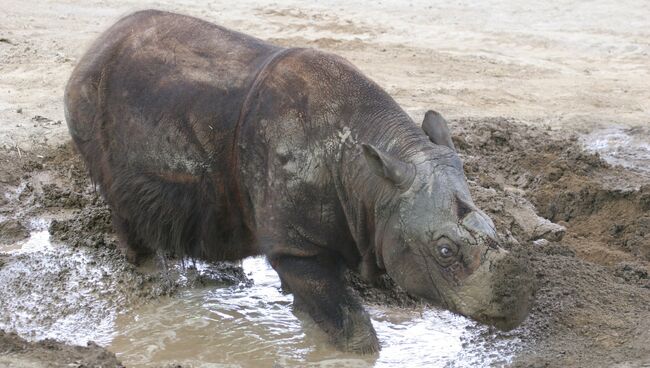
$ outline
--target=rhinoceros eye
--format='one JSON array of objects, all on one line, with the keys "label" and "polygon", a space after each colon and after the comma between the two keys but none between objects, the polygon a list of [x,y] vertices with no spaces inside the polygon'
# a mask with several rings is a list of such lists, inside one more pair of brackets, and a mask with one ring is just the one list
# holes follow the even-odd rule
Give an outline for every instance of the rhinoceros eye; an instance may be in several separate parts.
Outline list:
[{"label": "rhinoceros eye", "polygon": [[441,246],[439,250],[441,255],[444,257],[449,257],[453,256],[453,252],[452,251],[449,247],[445,246]]},{"label": "rhinoceros eye", "polygon": [[457,247],[452,243],[446,240],[444,240],[439,243],[437,247],[438,252],[441,258],[446,259],[450,258],[456,255],[457,249]]}]

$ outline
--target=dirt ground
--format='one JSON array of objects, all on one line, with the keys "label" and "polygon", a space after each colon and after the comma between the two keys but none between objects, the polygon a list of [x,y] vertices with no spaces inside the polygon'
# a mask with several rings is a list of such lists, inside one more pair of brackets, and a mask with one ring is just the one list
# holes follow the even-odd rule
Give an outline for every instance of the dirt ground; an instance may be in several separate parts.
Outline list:
[{"label": "dirt ground", "polygon": [[[198,2],[161,0],[148,6],[130,1],[54,1],[42,2],[7,0],[2,4],[6,15],[0,23],[0,194],[0,244],[10,244],[25,238],[39,225],[29,221],[35,217],[53,220],[48,230],[55,241],[66,242],[108,264],[112,273],[120,275],[106,284],[121,291],[109,303],[131,305],[174,292],[179,285],[168,274],[142,272],[126,264],[116,251],[109,213],[86,177],[85,169],[69,144],[62,103],[63,85],[88,42],[119,17],[131,11],[151,7],[186,12],[282,45],[313,47],[343,55],[385,88],[418,122],[426,110],[433,107],[449,118],[455,143],[461,154],[476,203],[492,216],[512,251],[526,260],[537,285],[534,306],[522,329],[523,349],[514,362],[515,366],[637,367],[650,366],[650,152],[650,4],[643,1],[596,1],[583,5],[557,0],[536,4],[521,1],[468,3],[428,2],[384,2],[365,6],[332,1],[325,4],[278,1],[264,5],[249,1],[204,4]],[[63,347],[51,341],[31,345],[13,335],[0,333],[0,366],[39,366],[40,362],[70,366],[117,366],[115,357],[94,345],[87,348]],[[353,282],[367,302],[408,306],[417,301],[392,288],[384,293]],[[629,136],[613,151],[600,156],[584,148],[611,128]],[[226,269],[190,282],[238,282],[246,279],[238,269]],[[28,290],[39,282],[25,276],[4,287]],[[22,259],[0,252],[0,268],[19,264]],[[11,301],[1,300],[1,311],[16,307]],[[47,287],[66,287],[55,279]],[[0,321],[14,318],[3,311]],[[69,258],[64,253],[59,260],[65,265]]]}]

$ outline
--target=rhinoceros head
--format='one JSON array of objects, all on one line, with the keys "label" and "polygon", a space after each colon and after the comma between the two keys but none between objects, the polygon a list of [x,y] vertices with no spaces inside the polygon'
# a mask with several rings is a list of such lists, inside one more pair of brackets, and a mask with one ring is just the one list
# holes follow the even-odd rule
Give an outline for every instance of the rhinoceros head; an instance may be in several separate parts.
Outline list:
[{"label": "rhinoceros head", "polygon": [[423,129],[432,142],[413,162],[402,161],[369,145],[363,145],[365,157],[373,172],[396,186],[390,203],[377,209],[378,224],[382,224],[383,230],[377,232],[379,238],[375,241],[380,260],[388,273],[399,285],[410,292],[458,313],[503,329],[510,329],[519,324],[527,314],[531,290],[530,282],[521,264],[502,248],[492,220],[473,203],[461,163],[452,143],[446,123],[439,114],[431,111],[426,114]]}]

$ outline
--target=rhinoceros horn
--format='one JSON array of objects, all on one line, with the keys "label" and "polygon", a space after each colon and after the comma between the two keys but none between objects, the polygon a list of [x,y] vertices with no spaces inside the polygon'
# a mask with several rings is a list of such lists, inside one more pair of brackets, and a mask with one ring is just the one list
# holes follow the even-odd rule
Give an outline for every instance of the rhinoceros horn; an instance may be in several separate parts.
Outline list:
[{"label": "rhinoceros horn", "polygon": [[446,120],[437,112],[432,110],[426,112],[422,125],[423,130],[434,144],[446,146],[454,150],[455,150]]},{"label": "rhinoceros horn", "polygon": [[362,144],[363,152],[366,159],[372,171],[377,175],[391,182],[400,189],[404,191],[410,187],[415,177],[415,169],[412,164],[407,163],[397,159],[369,144]]}]

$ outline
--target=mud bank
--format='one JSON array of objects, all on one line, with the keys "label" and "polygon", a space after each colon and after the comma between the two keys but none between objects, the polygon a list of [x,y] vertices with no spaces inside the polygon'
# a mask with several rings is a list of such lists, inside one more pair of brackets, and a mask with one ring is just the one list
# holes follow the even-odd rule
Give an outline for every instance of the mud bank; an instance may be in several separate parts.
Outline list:
[{"label": "mud bank", "polygon": [[648,277],[648,253],[650,249],[649,213],[647,204],[650,180],[647,176],[605,163],[598,155],[586,152],[576,136],[542,127],[532,127],[506,119],[463,120],[453,122],[456,144],[462,151],[466,172],[477,202],[495,219],[498,228],[510,239],[510,250],[527,259],[530,271],[537,281],[536,300],[530,315],[521,327],[525,347],[515,361],[515,366],[610,366],[623,365],[640,366],[650,362],[650,322],[645,318],[650,312],[650,281]]},{"label": "mud bank", "polygon": [[21,338],[17,334],[6,333],[0,330],[0,367],[44,368],[49,367],[55,368],[88,367],[114,368],[123,367],[114,354],[107,351],[94,343],[89,343],[86,347],[78,346],[71,346],[52,340],[44,340],[36,343],[27,341]]},{"label": "mud bank", "polygon": [[[462,156],[470,186],[477,204],[492,216],[507,246],[526,266],[536,285],[535,300],[530,314],[521,327],[502,337],[520,341],[513,366],[639,366],[650,361],[650,320],[650,281],[648,277],[649,243],[648,233],[649,179],[642,174],[607,164],[597,155],[586,152],[577,138],[542,127],[532,127],[513,120],[490,118],[451,121],[454,141]],[[98,331],[107,326],[107,316],[150,303],[188,288],[225,285],[250,286],[250,281],[238,265],[195,265],[162,258],[143,268],[135,268],[127,263],[117,249],[109,211],[88,179],[83,165],[69,143],[55,148],[32,152],[3,151],[0,184],[4,199],[0,211],[3,226],[14,230],[4,232],[1,240],[0,275],[3,281],[0,322],[3,327],[33,339],[59,338],[76,327],[80,336],[67,340],[83,346],[94,331],[79,329],[79,325],[92,325]],[[387,278],[381,288],[367,286],[351,273],[349,281],[368,305],[415,308],[422,303],[400,290]],[[49,247],[16,252],[38,233],[52,235]],[[44,346],[60,346],[50,341],[46,343],[20,343],[26,356],[39,361]],[[62,347],[90,359],[98,354],[110,355],[94,345],[89,349]],[[110,311],[106,313],[74,314],[78,309]]]},{"label": "mud bank", "polygon": [[[475,196],[497,219],[502,227],[519,240],[530,241],[541,239],[556,241],[572,246],[581,257],[610,267],[624,261],[650,261],[650,175],[618,166],[610,166],[596,154],[587,152],[579,141],[578,136],[542,127],[526,126],[507,119],[488,119],[484,120],[461,120],[454,122],[457,144],[461,149],[468,178],[474,181]],[[548,221],[536,222],[531,210]],[[518,204],[529,211],[517,208]]]}]

